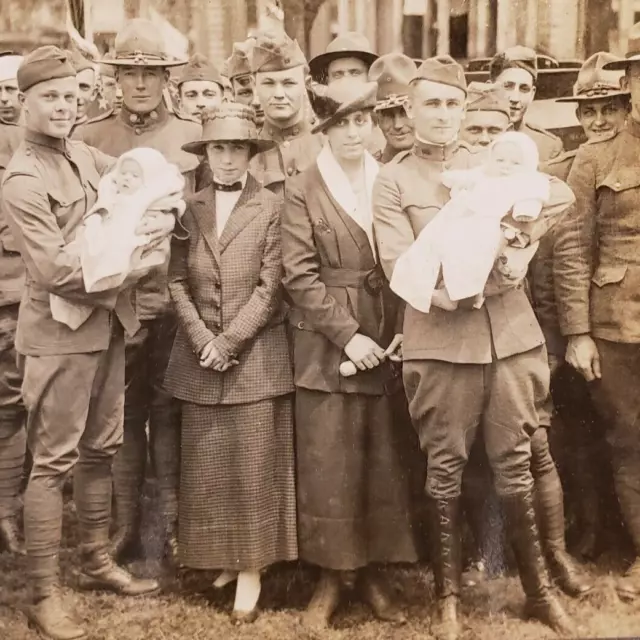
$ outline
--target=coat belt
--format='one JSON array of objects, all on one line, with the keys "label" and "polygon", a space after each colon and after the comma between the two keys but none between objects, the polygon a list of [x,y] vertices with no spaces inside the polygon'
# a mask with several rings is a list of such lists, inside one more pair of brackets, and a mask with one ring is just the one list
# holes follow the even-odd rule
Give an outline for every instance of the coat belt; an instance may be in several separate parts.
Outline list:
[{"label": "coat belt", "polygon": [[360,270],[341,268],[335,268],[322,266],[320,269],[320,278],[325,285],[329,287],[338,287],[364,289],[369,293],[373,295],[381,291],[383,286],[383,277],[377,266],[370,270]]}]

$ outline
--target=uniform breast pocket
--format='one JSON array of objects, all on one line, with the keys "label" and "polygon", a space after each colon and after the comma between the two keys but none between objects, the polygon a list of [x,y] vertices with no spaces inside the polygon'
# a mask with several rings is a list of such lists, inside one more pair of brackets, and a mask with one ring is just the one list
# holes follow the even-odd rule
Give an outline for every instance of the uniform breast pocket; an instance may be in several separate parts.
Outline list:
[{"label": "uniform breast pocket", "polygon": [[435,218],[441,207],[433,204],[434,203],[426,203],[423,201],[413,200],[405,203],[404,210],[408,216],[417,235],[425,226]]},{"label": "uniform breast pocket", "polygon": [[86,210],[86,196],[85,192],[80,184],[61,190],[50,190],[49,197],[51,209],[55,216],[61,229],[72,223],[74,227],[82,218]]}]

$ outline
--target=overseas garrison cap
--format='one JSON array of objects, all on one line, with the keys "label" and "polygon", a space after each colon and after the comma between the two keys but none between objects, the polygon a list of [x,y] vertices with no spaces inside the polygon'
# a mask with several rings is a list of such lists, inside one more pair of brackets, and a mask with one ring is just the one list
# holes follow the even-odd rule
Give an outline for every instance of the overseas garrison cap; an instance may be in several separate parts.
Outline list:
[{"label": "overseas garrison cap", "polygon": [[373,82],[357,83],[333,83],[324,89],[322,94],[309,94],[313,110],[320,120],[313,128],[311,133],[324,132],[343,118],[350,114],[361,110],[372,109],[376,106],[377,83]]},{"label": "overseas garrison cap", "polygon": [[487,83],[471,82],[468,88],[468,95],[467,112],[478,111],[493,111],[503,113],[510,119],[510,108],[507,100],[502,97],[501,93],[494,84]]},{"label": "overseas garrison cap", "polygon": [[557,102],[580,102],[618,95],[628,95],[628,91],[623,90],[621,83],[622,75],[621,71],[610,70],[609,64],[626,61],[608,52],[597,52],[588,58],[583,64],[578,74],[576,83],[574,84],[572,97],[557,98]]},{"label": "overseas garrison cap", "polygon": [[251,60],[252,72],[280,71],[307,65],[307,61],[296,40],[292,40],[285,34],[273,34],[265,33],[258,35],[252,51]]},{"label": "overseas garrison cap", "polygon": [[183,83],[191,81],[208,81],[216,83],[224,90],[223,80],[220,72],[206,57],[201,54],[196,54],[190,58],[184,69],[182,74],[177,81],[176,86],[180,87]]},{"label": "overseas garrison cap", "polygon": [[93,63],[83,56],[80,52],[74,50],[70,50],[67,52],[69,57],[69,61],[72,65],[76,71],[77,74],[85,70],[90,69],[94,70],[95,68]]},{"label": "overseas garrison cap", "polygon": [[404,106],[408,98],[410,82],[415,78],[417,71],[415,63],[412,59],[401,53],[391,53],[379,57],[371,66],[369,73],[369,81],[378,83],[376,111]]},{"label": "overseas garrison cap", "polygon": [[166,67],[179,66],[185,64],[184,60],[179,61],[174,59],[167,54],[164,39],[156,26],[148,20],[136,18],[127,22],[121,31],[116,36],[114,46],[114,58],[104,58],[101,63],[117,66]]},{"label": "overseas garrison cap", "polygon": [[503,52],[496,55],[491,62],[489,68],[490,80],[495,81],[500,74],[507,69],[512,68],[521,68],[530,73],[535,83],[538,75],[537,54],[533,49],[518,45],[507,49]]},{"label": "overseas garrison cap", "polygon": [[23,57],[12,52],[2,52],[0,55],[0,82],[5,82],[9,80],[15,80],[17,77],[17,71],[24,58]]},{"label": "overseas garrison cap", "polygon": [[329,64],[335,60],[343,58],[357,58],[363,61],[369,68],[378,57],[373,51],[369,41],[364,35],[356,32],[347,32],[339,35],[328,45],[325,52],[314,57],[309,63],[310,72],[313,79],[317,82],[326,82],[326,76]]},{"label": "overseas garrison cap", "polygon": [[226,64],[227,76],[230,80],[237,77],[247,75],[252,73],[251,60],[251,53],[256,41],[254,38],[248,38],[245,42],[234,43],[231,55],[227,60]]},{"label": "overseas garrison cap", "polygon": [[17,71],[17,80],[20,91],[24,92],[39,83],[49,80],[77,76],[76,71],[70,61],[67,53],[55,46],[49,45],[38,48],[25,57]]},{"label": "overseas garrison cap", "polygon": [[412,81],[423,80],[428,80],[437,83],[449,85],[458,88],[467,93],[467,84],[463,69],[454,59],[447,55],[443,55],[426,59],[417,70],[416,74]]}]

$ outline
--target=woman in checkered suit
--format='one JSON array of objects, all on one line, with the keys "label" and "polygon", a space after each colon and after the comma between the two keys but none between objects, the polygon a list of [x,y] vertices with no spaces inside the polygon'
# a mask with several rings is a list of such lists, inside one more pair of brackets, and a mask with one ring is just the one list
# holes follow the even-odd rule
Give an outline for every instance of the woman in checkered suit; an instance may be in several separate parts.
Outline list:
[{"label": "woman in checkered suit", "polygon": [[179,326],[164,384],[182,403],[182,462],[179,516],[179,557],[184,566],[199,569],[223,569],[216,587],[237,580],[233,620],[245,622],[255,619],[260,588],[260,571],[276,562],[297,558],[292,405],[292,378],[281,293],[282,270],[280,224],[282,198],[262,188],[247,170],[251,156],[271,144],[258,140],[251,107],[226,102],[214,110],[204,124],[202,141],[183,146],[184,150],[208,157],[214,180],[190,199],[182,221],[187,233],[172,249],[169,289],[178,315]]}]

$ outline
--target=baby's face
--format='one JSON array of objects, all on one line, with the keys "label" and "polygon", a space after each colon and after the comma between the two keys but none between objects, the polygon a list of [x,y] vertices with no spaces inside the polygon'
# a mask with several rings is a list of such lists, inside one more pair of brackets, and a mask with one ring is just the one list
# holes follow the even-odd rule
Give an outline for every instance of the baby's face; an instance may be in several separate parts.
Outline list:
[{"label": "baby's face", "polygon": [[131,194],[137,191],[143,184],[143,174],[141,166],[135,161],[131,159],[126,159],[121,163],[118,171],[114,179],[116,185],[119,193],[126,194]]},{"label": "baby's face", "polygon": [[526,170],[527,168],[524,159],[524,155],[521,149],[517,145],[510,142],[499,142],[493,146],[490,156],[489,161],[486,166],[488,174],[496,177],[509,176]]}]

